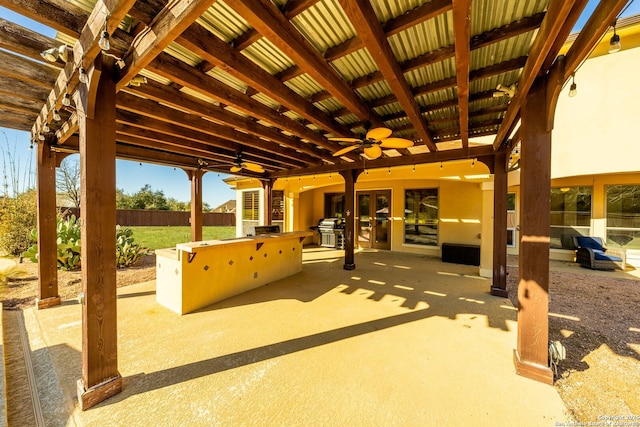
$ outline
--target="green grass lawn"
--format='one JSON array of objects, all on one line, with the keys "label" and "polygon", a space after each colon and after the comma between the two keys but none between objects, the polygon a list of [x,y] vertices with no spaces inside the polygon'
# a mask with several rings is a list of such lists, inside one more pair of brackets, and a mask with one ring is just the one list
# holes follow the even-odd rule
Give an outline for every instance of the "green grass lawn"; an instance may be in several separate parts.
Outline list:
[{"label": "green grass lawn", "polygon": [[[189,226],[138,226],[134,227],[129,227],[133,232],[134,242],[151,249],[172,248],[177,244],[191,241],[191,231]],[[203,240],[210,240],[231,238],[235,237],[235,226],[205,226],[203,229]]]}]

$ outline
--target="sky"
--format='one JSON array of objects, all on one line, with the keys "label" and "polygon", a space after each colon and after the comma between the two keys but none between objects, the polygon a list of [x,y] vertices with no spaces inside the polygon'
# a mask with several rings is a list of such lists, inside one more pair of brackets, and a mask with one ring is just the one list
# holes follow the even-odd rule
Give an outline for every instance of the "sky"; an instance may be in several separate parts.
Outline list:
[{"label": "sky", "polygon": [[[162,191],[166,197],[188,202],[190,198],[190,183],[185,173],[181,170],[168,167],[122,160],[117,160],[116,167],[116,186],[128,194],[133,194],[145,185],[150,184],[153,189]],[[21,171],[34,170],[34,161],[35,153],[29,150],[30,133],[3,128],[0,121],[0,164],[4,168],[4,159],[10,151]],[[222,180],[230,175],[209,172],[204,175],[203,182],[203,201],[209,204],[213,208],[235,198],[235,192],[226,184]],[[55,31],[49,28],[4,8],[0,6],[0,17],[28,28],[52,38],[55,38]],[[578,31],[584,24],[597,4],[598,0],[590,0],[573,30]],[[640,13],[640,0],[634,0],[621,16],[628,16]],[[3,176],[10,175],[5,169]]]}]

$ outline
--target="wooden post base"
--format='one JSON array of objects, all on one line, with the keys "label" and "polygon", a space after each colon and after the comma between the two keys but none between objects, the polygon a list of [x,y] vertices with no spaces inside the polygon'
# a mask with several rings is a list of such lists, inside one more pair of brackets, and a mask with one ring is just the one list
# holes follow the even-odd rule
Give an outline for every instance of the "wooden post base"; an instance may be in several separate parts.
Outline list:
[{"label": "wooden post base", "polygon": [[80,409],[84,411],[113,396],[121,392],[123,388],[123,384],[122,377],[119,375],[86,390],[83,382],[81,379],[77,381],[77,388],[78,400],[80,405]]},{"label": "wooden post base", "polygon": [[346,264],[343,265],[343,269],[348,270],[354,270],[356,267],[355,263],[351,264],[344,263]]},{"label": "wooden post base", "polygon": [[491,287],[490,294],[493,296],[508,298],[508,291],[505,289],[500,288],[496,287]]},{"label": "wooden post base", "polygon": [[59,305],[61,305],[61,300],[60,296],[55,296],[57,297],[53,297],[42,299],[40,299],[36,298],[36,307],[38,310],[47,308]]},{"label": "wooden post base", "polygon": [[550,367],[534,363],[521,360],[518,351],[514,349],[514,363],[517,374],[527,378],[535,380],[546,384],[553,385],[554,380],[553,376],[553,372]]}]

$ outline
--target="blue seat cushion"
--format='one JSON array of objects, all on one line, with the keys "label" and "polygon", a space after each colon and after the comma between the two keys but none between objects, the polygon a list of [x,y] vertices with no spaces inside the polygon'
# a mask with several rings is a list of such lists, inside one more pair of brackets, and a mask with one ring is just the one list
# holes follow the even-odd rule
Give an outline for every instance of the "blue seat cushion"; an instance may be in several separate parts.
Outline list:
[{"label": "blue seat cushion", "polygon": [[595,237],[597,238],[586,236],[576,236],[578,247],[589,248],[591,249],[603,251],[602,239]]},{"label": "blue seat cushion", "polygon": [[600,250],[593,250],[595,260],[603,260],[617,262],[621,262],[622,258],[616,256],[610,255],[607,254]]}]

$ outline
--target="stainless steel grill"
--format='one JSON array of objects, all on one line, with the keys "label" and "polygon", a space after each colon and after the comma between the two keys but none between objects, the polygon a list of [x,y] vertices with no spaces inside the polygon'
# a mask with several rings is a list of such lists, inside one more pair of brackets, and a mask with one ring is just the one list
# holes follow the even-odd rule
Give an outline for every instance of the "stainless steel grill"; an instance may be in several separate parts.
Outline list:
[{"label": "stainless steel grill", "polygon": [[319,221],[317,229],[320,234],[320,246],[333,248],[344,249],[344,228],[345,224],[343,218],[324,218]]}]

